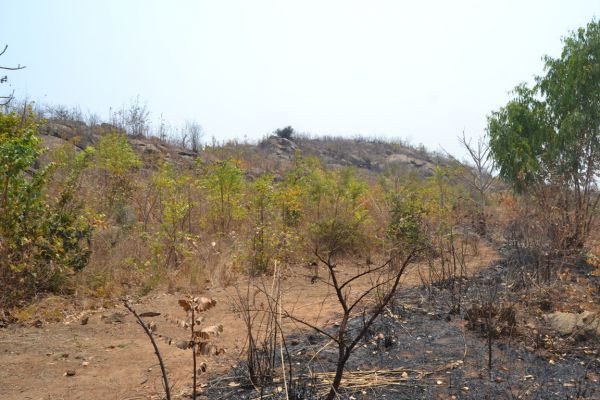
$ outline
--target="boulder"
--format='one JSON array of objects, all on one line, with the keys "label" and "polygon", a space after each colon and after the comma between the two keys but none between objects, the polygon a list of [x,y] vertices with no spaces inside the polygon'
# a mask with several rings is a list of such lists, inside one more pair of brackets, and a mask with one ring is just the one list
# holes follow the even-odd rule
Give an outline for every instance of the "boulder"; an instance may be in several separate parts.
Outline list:
[{"label": "boulder", "polygon": [[297,147],[295,143],[288,139],[282,138],[275,136],[271,136],[262,142],[261,142],[260,146],[264,149],[266,149],[269,153],[277,155],[280,158],[291,160]]},{"label": "boulder", "polygon": [[600,316],[594,313],[587,311],[580,313],[558,312],[547,314],[543,317],[549,325],[553,329],[563,336],[572,335],[577,338],[582,339],[591,338],[600,339]]},{"label": "boulder", "polygon": [[94,125],[92,129],[94,133],[95,134],[101,136],[116,132],[124,133],[123,131],[116,126],[112,124],[106,123],[102,123],[98,125]]},{"label": "boulder", "polygon": [[93,145],[94,141],[94,138],[89,129],[84,122],[74,121],[50,120],[40,128],[40,134],[55,137],[72,143],[79,148],[83,149],[89,145]]}]

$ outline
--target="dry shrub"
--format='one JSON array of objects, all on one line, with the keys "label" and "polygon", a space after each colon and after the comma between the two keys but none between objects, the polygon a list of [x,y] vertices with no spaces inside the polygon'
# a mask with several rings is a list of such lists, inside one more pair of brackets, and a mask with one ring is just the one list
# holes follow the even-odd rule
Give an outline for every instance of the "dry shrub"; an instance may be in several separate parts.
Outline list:
[{"label": "dry shrub", "polygon": [[76,278],[77,285],[83,292],[101,297],[112,297],[121,295],[130,288],[143,286],[151,275],[150,252],[143,239],[132,229],[126,229],[113,226],[101,230],[97,230],[92,243],[92,256],[88,265]]},{"label": "dry shrub", "polygon": [[487,340],[488,358],[488,375],[490,379],[492,378],[493,350],[492,348],[494,340],[505,335],[512,335],[515,330],[517,321],[514,306],[505,298],[502,283],[496,279],[487,279],[475,290],[470,307],[465,314],[465,318],[468,322],[468,328],[478,332]]},{"label": "dry shrub", "polygon": [[449,300],[447,305],[451,314],[460,314],[462,305],[462,299],[468,287],[469,270],[468,259],[473,257],[479,253],[479,236],[466,230],[455,235],[454,230],[450,229],[450,232],[446,235],[438,237],[432,244],[432,251],[429,252],[426,259],[427,265],[425,273],[419,268],[419,272],[422,284],[428,289],[431,300],[437,299],[436,290],[444,290],[449,292]]},{"label": "dry shrub", "polygon": [[509,267],[509,280],[514,283],[515,288],[528,287],[534,282],[538,284],[556,279],[563,269],[574,265],[580,255],[580,249],[569,249],[564,246],[571,232],[562,222],[558,213],[554,214],[552,210],[542,209],[527,197],[507,197],[503,206],[510,209],[503,228],[505,241],[508,252],[507,263]]},{"label": "dry shrub", "polygon": [[[249,282],[245,288],[236,287],[236,296],[232,298],[233,309],[243,320],[246,330],[246,363],[249,381],[260,392],[273,381],[275,375],[279,352],[283,358],[284,348],[289,362],[285,340],[280,323],[281,315],[281,302],[282,298],[279,277],[276,275],[270,288],[263,284],[251,286]],[[290,365],[289,371],[290,375],[292,370]]]}]

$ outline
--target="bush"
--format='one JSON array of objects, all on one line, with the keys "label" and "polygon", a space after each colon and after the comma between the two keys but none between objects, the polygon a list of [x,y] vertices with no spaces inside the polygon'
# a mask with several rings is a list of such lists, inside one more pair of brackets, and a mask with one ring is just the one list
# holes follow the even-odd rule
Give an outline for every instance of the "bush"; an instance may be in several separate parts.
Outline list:
[{"label": "bush", "polygon": [[287,127],[277,129],[274,133],[275,133],[275,135],[281,138],[292,140],[292,139],[294,135],[294,130],[291,126],[287,126]]},{"label": "bush", "polygon": [[313,247],[328,254],[358,253],[365,248],[366,239],[364,233],[368,218],[368,211],[366,204],[367,184],[355,176],[354,170],[348,169],[337,171],[327,171],[320,169],[314,169],[308,179],[308,202],[311,213],[309,217],[309,229],[312,237]]},{"label": "bush", "polygon": [[101,186],[104,193],[105,203],[100,206],[108,215],[113,215],[118,224],[123,224],[126,222],[127,206],[133,192],[134,188],[131,172],[141,166],[141,161],[128,143],[127,138],[124,134],[114,132],[102,137],[99,141],[95,149],[87,149],[93,153],[94,159],[94,165],[100,173],[101,179]]},{"label": "bush", "polygon": [[15,112],[0,115],[0,172],[2,190],[0,194],[0,283],[4,287],[0,296],[0,305],[9,305],[32,296],[41,291],[64,291],[67,276],[82,269],[89,260],[89,241],[92,229],[83,214],[80,204],[75,201],[72,195],[79,174],[85,164],[87,153],[81,153],[74,164],[80,166],[69,174],[61,193],[53,200],[45,194],[49,177],[56,167],[53,163],[41,168],[36,168],[42,152],[37,132],[39,126],[29,108],[21,115]]},{"label": "bush", "polygon": [[425,211],[419,199],[414,195],[405,195],[398,193],[393,193],[391,197],[390,221],[388,227],[388,238],[395,243],[416,243],[421,244],[426,241],[426,236],[422,228],[422,221]]}]

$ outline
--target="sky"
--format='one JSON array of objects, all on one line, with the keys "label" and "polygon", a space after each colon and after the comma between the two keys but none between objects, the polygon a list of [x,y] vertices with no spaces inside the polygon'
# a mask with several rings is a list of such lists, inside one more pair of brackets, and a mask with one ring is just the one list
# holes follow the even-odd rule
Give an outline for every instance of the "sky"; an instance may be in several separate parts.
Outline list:
[{"label": "sky", "polygon": [[0,65],[22,64],[28,68],[9,74],[9,85],[0,86],[4,92],[14,89],[17,96],[42,103],[76,106],[106,118],[110,107],[119,108],[138,97],[147,104],[155,123],[161,116],[175,126],[194,119],[204,127],[205,140],[256,139],[288,124],[298,131],[319,135],[365,136],[401,138],[437,151],[444,150],[458,156],[465,155],[456,138],[463,133],[474,138],[485,134],[486,116],[510,100],[509,91],[521,82],[531,82],[534,75],[543,73],[542,55],[560,56],[562,37],[600,15],[600,1],[569,0],[471,1],[354,1],[216,0],[212,1],[90,0],[14,1],[0,0],[0,44],[10,46],[0,60]]}]

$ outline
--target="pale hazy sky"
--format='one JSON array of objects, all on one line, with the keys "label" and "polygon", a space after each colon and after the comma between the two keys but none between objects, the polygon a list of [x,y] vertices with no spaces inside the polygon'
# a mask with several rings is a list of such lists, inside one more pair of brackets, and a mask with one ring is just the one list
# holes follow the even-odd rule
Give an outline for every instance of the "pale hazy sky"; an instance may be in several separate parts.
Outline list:
[{"label": "pale hazy sky", "polygon": [[508,90],[542,72],[542,55],[558,56],[561,49],[560,37],[600,15],[600,1],[378,1],[274,1],[180,1],[84,0],[60,1],[0,0],[0,44],[9,44],[9,50],[0,60],[2,64],[24,63],[27,69],[8,75],[17,95],[42,102],[75,106],[106,116],[110,106],[119,107],[138,95],[146,101],[156,122],[160,114],[176,125],[193,118],[202,124],[208,138],[259,138],[279,127],[291,124],[295,129],[316,134],[362,135],[402,137],[436,150],[444,149],[460,155],[456,137],[464,130],[469,137],[483,134],[488,114],[508,101]]}]

